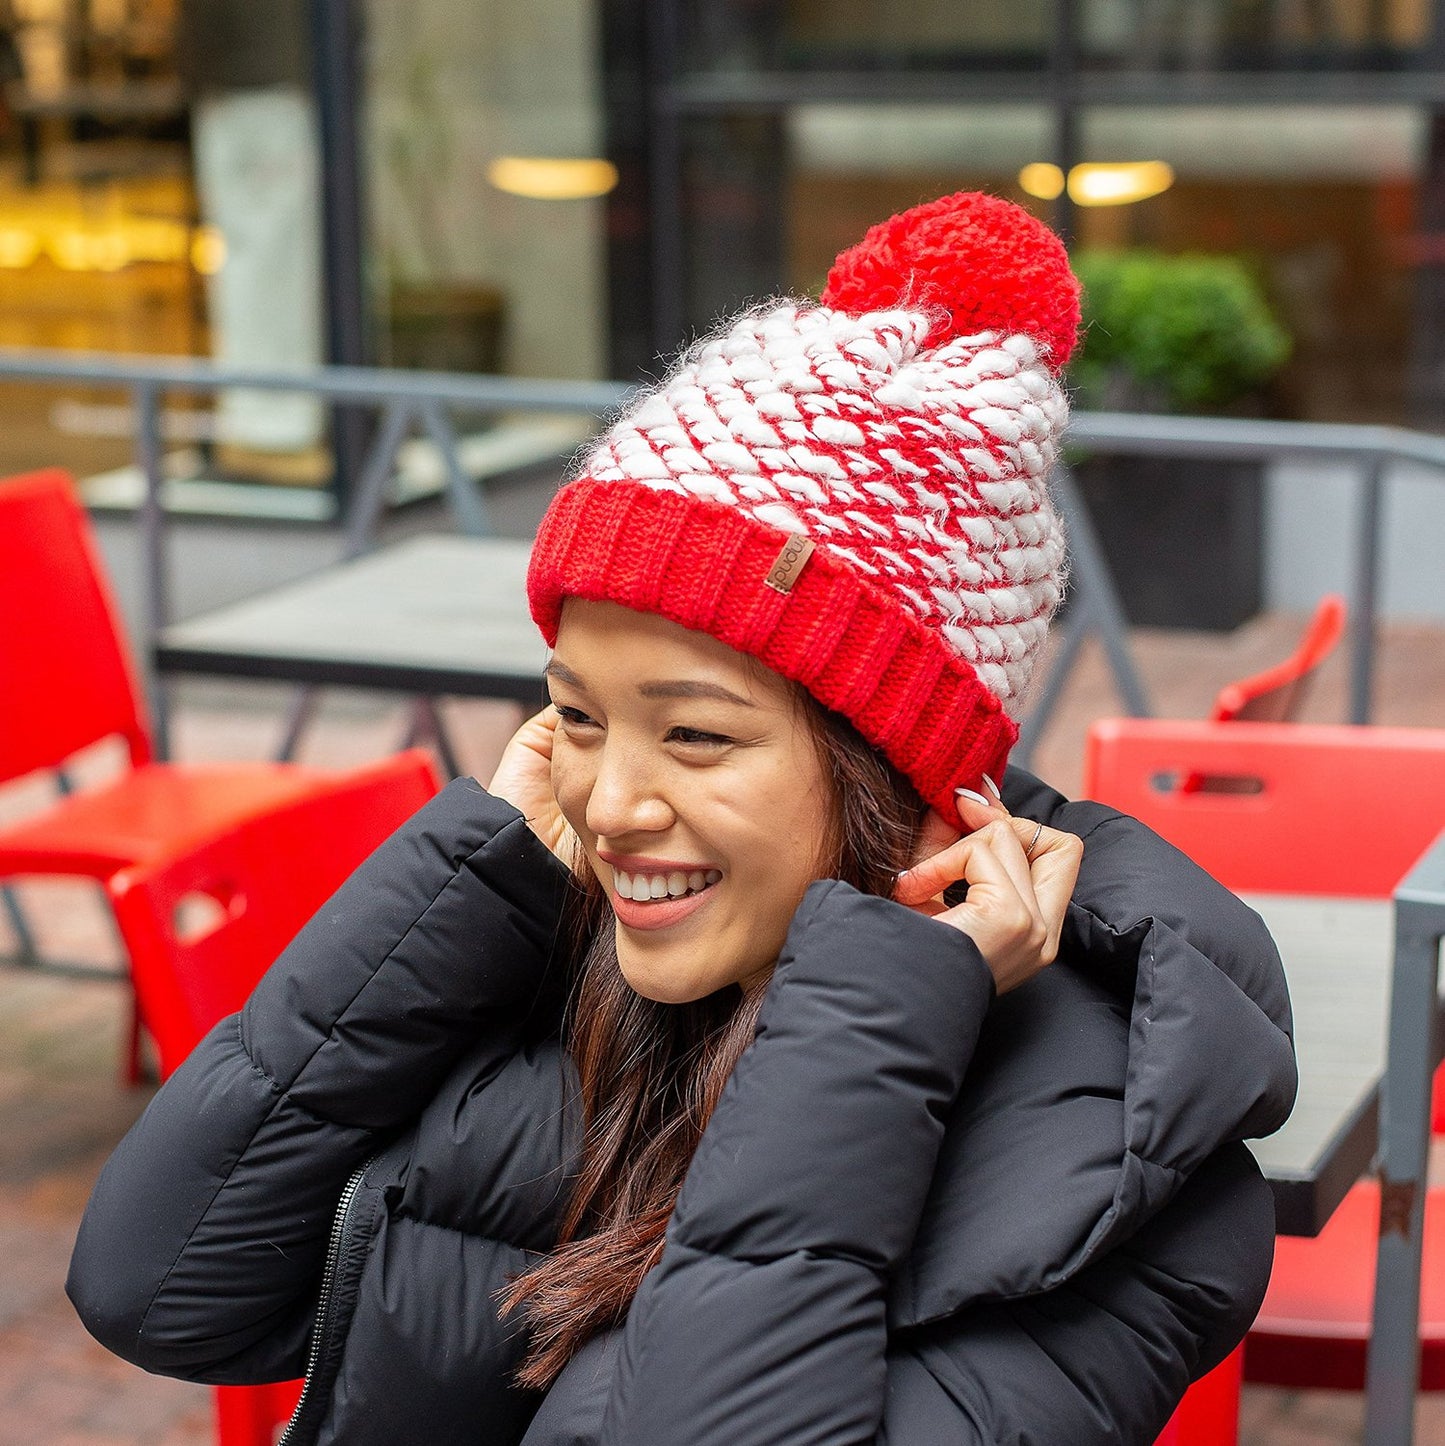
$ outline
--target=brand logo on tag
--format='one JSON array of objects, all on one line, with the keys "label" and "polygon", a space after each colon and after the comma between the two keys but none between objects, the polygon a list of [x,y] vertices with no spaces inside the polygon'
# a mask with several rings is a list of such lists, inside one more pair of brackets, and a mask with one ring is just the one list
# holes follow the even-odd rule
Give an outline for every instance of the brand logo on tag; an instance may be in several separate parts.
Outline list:
[{"label": "brand logo on tag", "polygon": [[804,536],[793,534],[785,544],[764,581],[768,586],[785,595],[791,592],[803,568],[815,549],[814,541]]}]

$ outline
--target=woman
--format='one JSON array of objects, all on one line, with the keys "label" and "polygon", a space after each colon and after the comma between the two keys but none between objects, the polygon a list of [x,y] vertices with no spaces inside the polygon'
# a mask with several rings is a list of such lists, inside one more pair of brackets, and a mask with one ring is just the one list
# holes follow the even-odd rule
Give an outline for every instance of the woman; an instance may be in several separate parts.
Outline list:
[{"label": "woman", "polygon": [[152,1369],[220,1383],[309,1375],[287,1443],[891,1443],[1152,1441],[1184,1388],[1242,1338],[1269,1275],[1271,1197],[1240,1140],[1278,1127],[1294,1094],[1288,1006],[1274,946],[1254,915],[1136,823],[1003,769],[1016,731],[1004,707],[1023,689],[1060,591],[1063,542],[1044,483],[1066,410],[1057,377],[1078,328],[1077,289],[1057,240],[1015,206],[961,194],[891,219],[838,259],[820,307],[781,302],[728,323],[616,422],[553,502],[534,545],[528,592],[549,645],[552,706],[520,730],[488,790],[458,782],[372,856],[160,1093],[100,1178],[76,1246],[69,1289],[84,1322],[109,1347]]}]

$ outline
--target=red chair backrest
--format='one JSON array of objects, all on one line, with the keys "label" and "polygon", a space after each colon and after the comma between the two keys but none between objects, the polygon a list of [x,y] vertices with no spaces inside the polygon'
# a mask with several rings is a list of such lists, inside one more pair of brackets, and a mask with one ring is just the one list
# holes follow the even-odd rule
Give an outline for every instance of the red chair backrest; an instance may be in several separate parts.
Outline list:
[{"label": "red chair backrest", "polygon": [[83,747],[117,734],[126,740],[133,763],[146,762],[152,753],[143,704],[120,620],[88,521],[66,473],[53,469],[0,480],[0,679],[5,693],[4,725],[0,729],[0,782],[57,765]]},{"label": "red chair backrest", "polygon": [[1320,600],[1293,654],[1281,663],[1243,679],[1227,684],[1216,697],[1212,714],[1214,721],[1288,721],[1297,717],[1313,675],[1338,644],[1343,634],[1347,613],[1345,599],[1330,593]]},{"label": "red chair backrest", "polygon": [[[1230,888],[1245,891],[1387,897],[1445,826],[1445,730],[1310,724],[1108,719],[1092,725],[1086,747],[1084,794],[1139,818],[1188,854]],[[1208,780],[1203,788],[1186,789],[1180,784],[1194,777]]]},{"label": "red chair backrest", "polygon": [[161,1077],[169,1076],[216,1021],[239,1009],[266,968],[353,870],[386,837],[437,792],[437,776],[428,754],[416,749],[337,778],[334,784],[273,812],[255,817],[230,833],[163,860],[119,872],[106,885],[129,954],[140,1015],[159,1049]]}]

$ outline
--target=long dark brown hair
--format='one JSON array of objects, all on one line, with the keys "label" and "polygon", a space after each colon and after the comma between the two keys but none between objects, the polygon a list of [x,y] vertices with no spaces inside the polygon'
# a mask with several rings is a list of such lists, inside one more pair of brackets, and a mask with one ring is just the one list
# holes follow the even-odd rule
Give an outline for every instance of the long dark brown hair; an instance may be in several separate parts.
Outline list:
[{"label": "long dark brown hair", "polygon": [[[600,886],[588,875],[588,888],[577,896],[578,922],[590,939],[571,998],[566,1028],[568,1046],[579,1075],[585,1132],[577,1182],[553,1252],[513,1283],[502,1299],[504,1311],[523,1306],[530,1330],[530,1349],[517,1375],[520,1385],[545,1389],[586,1339],[623,1321],[643,1276],[661,1257],[666,1226],[694,1151],[734,1065],[753,1038],[767,984],[745,991],[735,985],[683,1006],[657,1003],[632,991],[618,968],[612,913]],[[925,808],[915,788],[840,716],[826,711],[799,687],[795,704],[831,779],[833,836],[823,841],[819,876],[839,878],[869,894],[891,896],[897,875],[910,861]]]}]

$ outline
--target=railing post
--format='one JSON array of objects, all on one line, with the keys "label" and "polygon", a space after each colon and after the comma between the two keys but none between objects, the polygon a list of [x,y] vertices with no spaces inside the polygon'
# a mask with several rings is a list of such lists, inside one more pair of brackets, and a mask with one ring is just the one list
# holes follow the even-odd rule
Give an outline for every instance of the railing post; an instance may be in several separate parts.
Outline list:
[{"label": "railing post", "polygon": [[1394,953],[1386,1062],[1380,1097],[1380,1147],[1381,1211],[1372,1327],[1368,1347],[1364,1440],[1372,1446],[1409,1446],[1414,1439],[1414,1417],[1420,1367],[1419,1319],[1425,1203],[1428,1189],[1431,1081],[1437,1063],[1439,950],[1445,933],[1445,836],[1443,832],[1394,892]]},{"label": "railing post", "polygon": [[1059,641],[1042,684],[1020,726],[1020,736],[1012,757],[1021,767],[1031,767],[1034,751],[1049,725],[1088,633],[1097,633],[1105,649],[1117,687],[1129,716],[1146,717],[1151,713],[1144,687],[1135,669],[1128,642],[1127,621],[1087,507],[1067,463],[1059,462],[1051,473],[1050,486],[1065,525],[1075,589],[1071,610],[1058,630]]},{"label": "railing post", "polygon": [[136,456],[145,481],[141,515],[145,586],[145,615],[141,667],[151,711],[155,753],[160,760],[170,757],[169,704],[166,687],[154,665],[155,648],[162,630],[170,618],[167,584],[159,390],[155,383],[137,380],[134,390],[136,418]]},{"label": "railing post", "polygon": [[405,439],[415,413],[415,402],[394,397],[386,404],[379,429],[372,442],[351,501],[346,523],[345,558],[361,556],[375,541],[375,530],[383,509],[397,451]]},{"label": "railing post", "polygon": [[1377,454],[1362,459],[1361,479],[1350,625],[1351,633],[1350,668],[1350,722],[1357,724],[1370,723],[1373,710],[1374,653],[1378,611],[1380,534],[1382,521],[1385,456]]},{"label": "railing post", "polygon": [[424,428],[438,450],[445,470],[447,493],[452,511],[461,532],[466,536],[483,537],[493,535],[485,499],[477,486],[462,468],[458,438],[445,408],[437,398],[429,398],[419,405]]},{"label": "railing post", "polygon": [[1065,521],[1072,561],[1072,573],[1086,611],[1086,626],[1092,626],[1099,636],[1108,657],[1115,682],[1130,717],[1150,717],[1151,711],[1145,689],[1134,667],[1128,644],[1128,624],[1091,517],[1067,463],[1056,465],[1051,485]]}]

